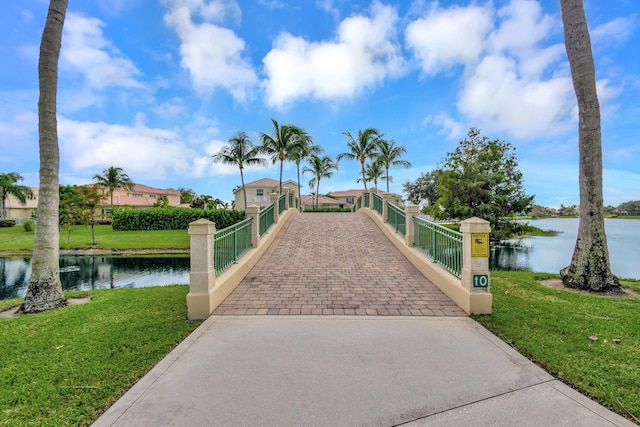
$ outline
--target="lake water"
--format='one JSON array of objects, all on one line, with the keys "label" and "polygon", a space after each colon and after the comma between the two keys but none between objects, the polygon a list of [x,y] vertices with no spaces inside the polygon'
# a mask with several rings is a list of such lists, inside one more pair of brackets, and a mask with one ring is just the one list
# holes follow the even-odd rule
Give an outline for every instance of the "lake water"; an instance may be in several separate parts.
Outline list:
[{"label": "lake water", "polygon": [[[557,236],[547,237],[538,236],[509,241],[507,246],[492,249],[491,268],[505,270],[527,270],[541,272],[557,273],[570,263],[576,241],[579,220],[575,217],[565,219],[546,219],[529,221],[529,224],[545,230],[554,230],[559,232]],[[619,277],[640,279],[640,220],[626,219],[606,219],[605,225],[610,257],[612,272]]]},{"label": "lake water", "polygon": [[[101,256],[61,256],[60,261],[62,286],[64,290],[87,290],[113,288],[132,288],[178,284],[188,284],[190,260],[188,255],[184,256],[174,256],[168,257],[123,257]],[[13,257],[9,258],[0,258],[0,299],[23,297],[26,293],[31,272],[31,264],[30,257]]]}]

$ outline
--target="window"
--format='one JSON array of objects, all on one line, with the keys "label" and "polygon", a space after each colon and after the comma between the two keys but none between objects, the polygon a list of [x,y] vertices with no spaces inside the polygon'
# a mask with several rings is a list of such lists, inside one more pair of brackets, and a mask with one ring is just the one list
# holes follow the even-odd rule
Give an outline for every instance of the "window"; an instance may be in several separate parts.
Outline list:
[{"label": "window", "polygon": [[346,199],[346,203],[351,204],[355,203],[354,202],[354,198],[352,197],[347,197]]},{"label": "window", "polygon": [[264,193],[263,189],[256,189],[256,195],[259,196],[263,196],[264,194]]}]

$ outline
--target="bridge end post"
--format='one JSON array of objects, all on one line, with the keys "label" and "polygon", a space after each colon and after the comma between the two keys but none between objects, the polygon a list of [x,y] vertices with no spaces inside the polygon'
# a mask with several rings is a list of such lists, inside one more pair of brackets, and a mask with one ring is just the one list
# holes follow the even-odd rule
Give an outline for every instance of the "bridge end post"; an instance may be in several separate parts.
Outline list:
[{"label": "bridge end post", "polygon": [[469,314],[490,314],[492,305],[492,295],[490,292],[489,254],[490,256],[489,243],[489,236],[491,229],[489,222],[476,217],[473,217],[461,222],[460,230],[463,235],[463,262],[461,274],[462,286],[470,293],[469,308]]},{"label": "bridge end post", "polygon": [[277,193],[271,193],[270,196],[270,200],[274,205],[274,211],[273,209],[274,215],[274,222],[276,225],[279,221],[279,199],[280,195]]},{"label": "bridge end post", "polygon": [[377,194],[377,189],[375,188],[370,188],[369,191],[369,205],[368,207],[370,210],[374,210],[374,194]]},{"label": "bridge end post", "polygon": [[251,234],[251,241],[254,248],[258,247],[260,243],[260,207],[256,205],[249,205],[246,210],[246,217],[252,217]]},{"label": "bridge end post", "polygon": [[383,223],[387,223],[388,221],[388,202],[391,201],[391,194],[387,193],[384,193],[382,197],[383,201],[382,212],[382,219]]},{"label": "bridge end post", "polygon": [[188,320],[194,320],[207,318],[213,310],[213,298],[212,291],[215,285],[214,244],[214,236],[216,228],[214,223],[203,218],[189,224],[188,234],[190,235],[190,283],[189,292],[187,296]]},{"label": "bridge end post", "polygon": [[285,205],[285,210],[288,210],[290,207],[290,197],[291,189],[287,188],[286,188]]},{"label": "bridge end post", "polygon": [[405,207],[405,239],[407,247],[413,247],[414,243],[414,222],[413,217],[419,214],[419,205],[411,204]]}]

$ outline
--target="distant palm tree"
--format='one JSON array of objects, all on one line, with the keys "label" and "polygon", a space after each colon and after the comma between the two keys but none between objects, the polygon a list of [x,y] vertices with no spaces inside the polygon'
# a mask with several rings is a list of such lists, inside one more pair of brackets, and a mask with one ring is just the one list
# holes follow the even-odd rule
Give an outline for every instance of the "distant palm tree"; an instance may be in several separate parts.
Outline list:
[{"label": "distant palm tree", "polygon": [[0,212],[0,218],[5,220],[7,215],[6,208],[6,200],[10,195],[15,197],[23,206],[26,202],[27,198],[32,196],[33,194],[29,187],[15,184],[19,181],[23,180],[23,178],[18,172],[9,172],[8,174],[0,173],[0,194],[2,198],[2,209]]},{"label": "distant palm tree", "polygon": [[[300,138],[302,143],[288,153],[287,159],[296,162],[297,173],[298,195],[299,197],[301,194],[300,165],[301,161],[306,159],[313,154],[320,154],[323,150],[321,146],[312,144],[312,137],[306,134]],[[300,209],[302,210],[302,205],[300,205]]]},{"label": "distant palm tree", "polygon": [[311,173],[315,176],[309,181],[310,188],[316,186],[315,196],[316,200],[315,206],[317,207],[319,203],[319,189],[321,178],[331,178],[333,174],[333,171],[338,169],[338,165],[330,157],[326,156],[322,157],[322,158],[315,154],[314,154],[309,157],[309,167],[303,168],[303,173]]},{"label": "distant palm tree", "polygon": [[267,166],[267,160],[258,156],[262,153],[261,147],[255,147],[245,132],[241,131],[228,140],[229,144],[222,147],[219,152],[211,156],[213,163],[219,163],[236,165],[239,167],[244,200],[244,207],[245,213],[247,208],[247,201],[246,190],[244,180],[243,170],[245,166],[258,165]]},{"label": "distant palm tree", "polygon": [[359,129],[357,139],[355,139],[348,130],[342,132],[347,138],[347,145],[350,151],[338,155],[336,159],[339,163],[341,159],[345,158],[349,160],[357,160],[361,163],[362,179],[365,191],[367,190],[365,171],[365,163],[367,159],[373,159],[377,156],[378,150],[378,146],[377,142],[381,135],[377,129],[372,128],[368,128],[363,131]]},{"label": "distant palm tree", "polygon": [[282,125],[281,127],[275,119],[271,119],[274,127],[272,135],[261,133],[261,139],[262,143],[261,148],[264,153],[270,156],[274,164],[278,161],[280,162],[279,194],[283,194],[282,185],[282,178],[284,161],[289,159],[292,153],[299,151],[303,145],[309,141],[310,137],[302,128],[292,125]]},{"label": "distant palm tree", "polygon": [[123,170],[123,168],[111,166],[103,170],[103,175],[95,174],[92,179],[96,180],[98,185],[106,188],[110,197],[110,206],[113,210],[113,194],[115,189],[119,188],[123,188],[129,191],[133,191],[135,184]]},{"label": "distant palm tree", "polygon": [[378,144],[378,154],[377,158],[381,162],[385,169],[386,185],[386,191],[389,192],[389,184],[392,180],[389,174],[389,170],[390,166],[400,166],[406,168],[411,166],[410,162],[405,160],[400,160],[400,157],[407,151],[406,147],[400,145],[396,145],[396,141],[392,140],[379,139]]},{"label": "distant palm tree", "polygon": [[[365,166],[365,174],[367,182],[373,182],[376,189],[378,188],[378,180],[387,178],[383,169],[383,164],[377,160],[369,163]],[[358,178],[355,182],[362,182],[362,178]]]}]

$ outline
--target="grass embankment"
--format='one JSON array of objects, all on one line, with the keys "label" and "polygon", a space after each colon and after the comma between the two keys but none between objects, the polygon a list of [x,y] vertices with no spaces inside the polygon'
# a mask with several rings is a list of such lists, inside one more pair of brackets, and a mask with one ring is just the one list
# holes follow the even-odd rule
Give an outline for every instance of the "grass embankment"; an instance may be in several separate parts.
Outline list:
[{"label": "grass embankment", "polygon": [[[560,277],[556,275],[525,272],[492,272],[491,288],[494,299],[492,315],[474,316],[477,320],[528,357],[552,374],[628,418],[640,424],[640,395],[638,389],[640,375],[640,299],[611,296],[584,294],[542,286],[537,280]],[[640,291],[640,281],[623,281],[623,287]]]},{"label": "grass embankment", "polygon": [[[92,302],[38,314],[0,320],[0,409],[0,426],[67,426],[88,425],[195,328],[197,324],[186,322],[186,303],[187,285],[151,288],[129,289],[67,293],[67,295],[91,295]],[[0,301],[0,310],[6,309],[22,301],[16,299]]]},{"label": "grass embankment", "polygon": [[[67,230],[60,230],[60,249],[98,249],[121,250],[158,249],[189,249],[190,240],[187,230],[155,230],[133,231],[114,231],[110,225],[96,225],[95,230],[97,244],[92,246],[91,228],[83,226],[74,227],[69,242]],[[33,249],[34,232],[25,232],[23,225],[10,228],[0,228],[0,251],[26,251]]]},{"label": "grass embankment", "polygon": [[[528,225],[523,226],[522,232],[512,237],[519,237],[542,236],[554,236],[558,234],[557,231],[551,230],[544,230],[534,226]],[[456,231],[460,230],[460,223],[444,223],[439,225],[441,225],[449,229]]]}]

